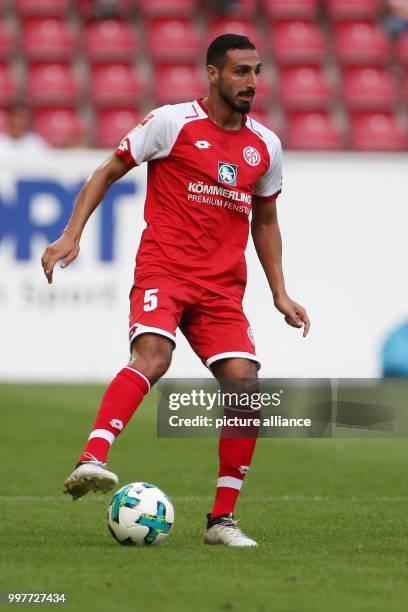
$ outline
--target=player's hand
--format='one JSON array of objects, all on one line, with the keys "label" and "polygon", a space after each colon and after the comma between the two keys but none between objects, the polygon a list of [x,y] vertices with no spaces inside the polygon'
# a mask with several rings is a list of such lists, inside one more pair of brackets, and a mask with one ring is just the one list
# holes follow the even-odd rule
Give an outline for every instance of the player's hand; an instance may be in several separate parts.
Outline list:
[{"label": "player's hand", "polygon": [[45,276],[46,276],[49,284],[51,284],[53,279],[53,271],[55,266],[58,261],[62,260],[61,264],[61,268],[65,268],[78,256],[80,247],[79,246],[79,241],[73,238],[67,234],[63,234],[61,237],[47,247],[41,259],[41,261]]},{"label": "player's hand", "polygon": [[276,298],[274,303],[276,307],[281,313],[285,315],[285,320],[288,325],[298,328],[303,327],[303,337],[306,337],[310,328],[310,322],[305,309],[286,295],[282,297]]}]

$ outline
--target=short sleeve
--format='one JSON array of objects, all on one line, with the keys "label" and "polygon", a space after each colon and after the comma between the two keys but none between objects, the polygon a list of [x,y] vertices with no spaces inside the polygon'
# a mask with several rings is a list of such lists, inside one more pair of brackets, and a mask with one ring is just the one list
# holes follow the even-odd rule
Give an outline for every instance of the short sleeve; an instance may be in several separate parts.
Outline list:
[{"label": "short sleeve", "polygon": [[167,157],[174,143],[176,135],[174,129],[166,113],[166,106],[152,111],[134,128],[129,132],[121,142],[115,152],[130,168],[141,164],[146,161]]},{"label": "short sleeve", "polygon": [[268,145],[268,150],[270,158],[269,166],[263,175],[258,180],[254,188],[254,195],[266,198],[278,195],[282,189],[282,148],[279,138],[274,135],[274,139]]}]

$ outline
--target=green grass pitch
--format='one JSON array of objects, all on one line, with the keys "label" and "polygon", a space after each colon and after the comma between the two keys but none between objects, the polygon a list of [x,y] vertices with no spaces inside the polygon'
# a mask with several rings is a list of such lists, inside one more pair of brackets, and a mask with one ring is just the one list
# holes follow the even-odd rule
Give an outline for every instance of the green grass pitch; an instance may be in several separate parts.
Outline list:
[{"label": "green grass pitch", "polygon": [[236,513],[244,530],[259,541],[259,548],[247,550],[205,546],[201,543],[205,517],[211,506],[217,467],[216,439],[156,439],[155,396],[149,397],[111,451],[110,467],[119,474],[122,484],[139,480],[156,483],[172,497],[176,514],[175,529],[167,541],[157,548],[120,547],[109,534],[104,520],[108,497],[91,494],[75,503],[61,493],[62,483],[73,467],[94,417],[103,390],[101,386],[0,385],[1,426],[1,470],[0,591],[65,591],[69,599],[68,610],[107,611],[113,610],[174,611],[229,611],[332,612],[356,611],[379,612],[405,611],[408,607],[408,527],[407,446],[406,439],[260,440]]}]

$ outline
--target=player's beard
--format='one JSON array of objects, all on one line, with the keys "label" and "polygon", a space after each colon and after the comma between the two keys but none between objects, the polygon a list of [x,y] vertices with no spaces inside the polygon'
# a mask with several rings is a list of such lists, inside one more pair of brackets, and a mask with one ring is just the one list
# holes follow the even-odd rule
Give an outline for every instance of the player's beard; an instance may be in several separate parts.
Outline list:
[{"label": "player's beard", "polygon": [[[247,114],[250,110],[253,101],[253,97],[249,100],[244,100],[240,101],[230,95],[222,86],[218,85],[217,89],[220,97],[234,112],[237,112],[243,115]],[[239,92],[238,96],[243,94],[248,92]],[[255,93],[253,91],[253,96]]]}]

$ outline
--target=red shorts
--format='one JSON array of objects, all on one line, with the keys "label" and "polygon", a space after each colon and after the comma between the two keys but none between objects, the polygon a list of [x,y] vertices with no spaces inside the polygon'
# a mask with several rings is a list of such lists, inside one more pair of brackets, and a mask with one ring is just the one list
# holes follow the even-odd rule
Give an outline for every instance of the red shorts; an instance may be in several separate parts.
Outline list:
[{"label": "red shorts", "polygon": [[256,357],[252,330],[242,308],[240,301],[225,297],[181,279],[156,276],[150,280],[146,279],[133,286],[130,295],[130,323],[129,339],[131,344],[137,336],[147,333],[155,333],[166,337],[176,343],[176,330],[178,326],[194,351],[207,367],[221,359],[236,357],[246,358],[256,362],[259,369],[260,365]]}]

